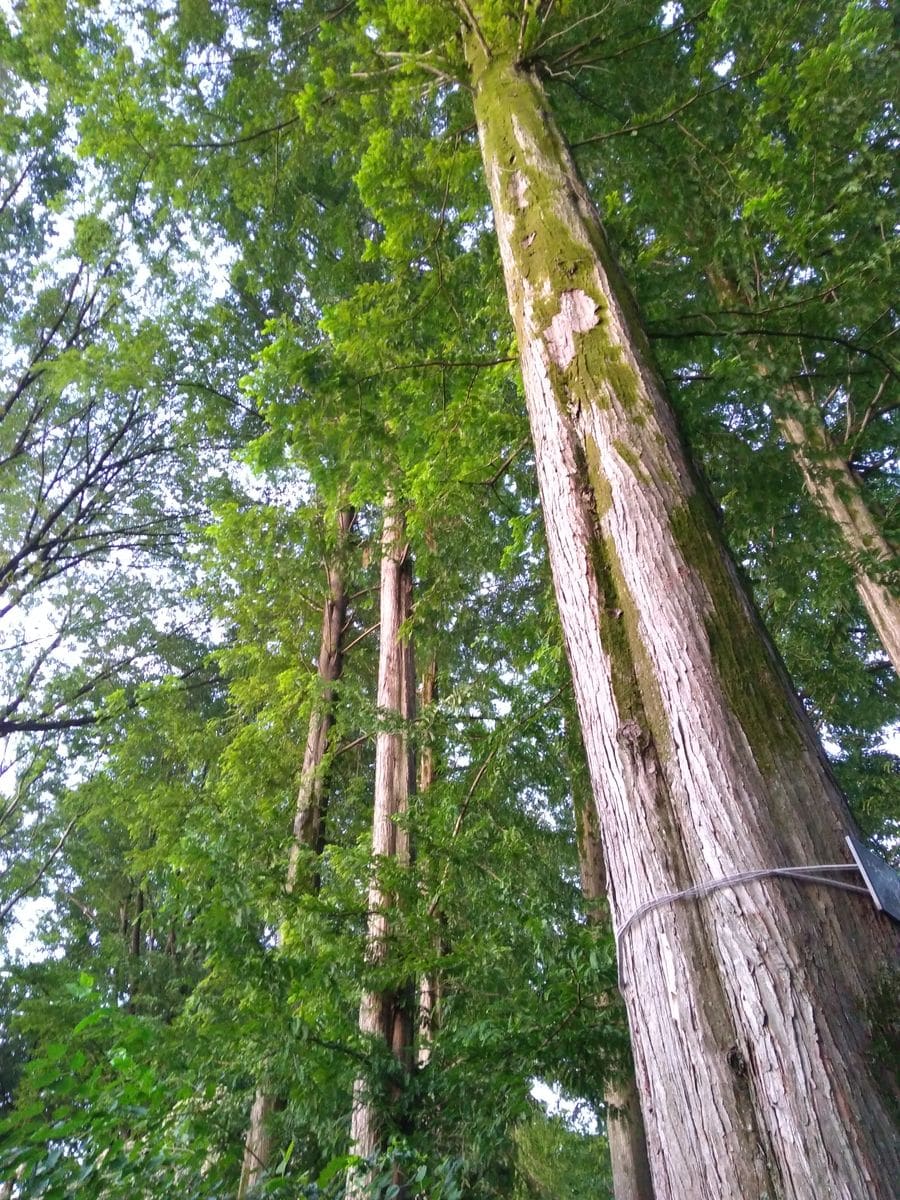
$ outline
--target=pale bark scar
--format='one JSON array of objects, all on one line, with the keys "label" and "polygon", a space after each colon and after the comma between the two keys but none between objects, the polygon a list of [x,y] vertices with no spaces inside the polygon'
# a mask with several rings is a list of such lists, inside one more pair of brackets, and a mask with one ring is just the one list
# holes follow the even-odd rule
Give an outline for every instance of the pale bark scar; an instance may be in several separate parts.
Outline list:
[{"label": "pale bark scar", "polygon": [[560,308],[543,335],[549,356],[554,364],[561,370],[566,370],[575,357],[575,334],[587,332],[599,323],[598,308],[596,302],[580,289],[563,291],[560,297]]},{"label": "pale bark scar", "polygon": [[509,183],[509,189],[510,195],[516,205],[520,209],[528,208],[528,202],[527,193],[529,185],[528,180],[522,172],[517,170],[512,173]]}]

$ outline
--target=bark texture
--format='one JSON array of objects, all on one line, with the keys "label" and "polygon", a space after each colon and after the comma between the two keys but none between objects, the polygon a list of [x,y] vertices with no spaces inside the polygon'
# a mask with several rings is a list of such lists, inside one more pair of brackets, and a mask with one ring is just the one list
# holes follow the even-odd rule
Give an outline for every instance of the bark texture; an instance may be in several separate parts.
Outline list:
[{"label": "bark texture", "polygon": [[[295,811],[285,886],[287,892],[314,891],[318,888],[318,874],[312,863],[314,854],[320,852],[325,811],[325,781],[323,769],[334,719],[334,689],[343,669],[342,641],[347,609],[347,598],[343,554],[354,516],[353,509],[345,508],[338,513],[338,551],[327,566],[328,594],[324,604],[317,668],[317,694],[312,707]],[[263,1085],[257,1089],[248,1124],[237,1200],[244,1200],[259,1183],[268,1167],[274,1144],[269,1129],[270,1118],[278,1107],[277,1100]]]},{"label": "bark texture", "polygon": [[270,1127],[270,1120],[276,1108],[276,1098],[268,1093],[265,1089],[259,1088],[255,1096],[250,1115],[238,1191],[238,1200],[244,1200],[261,1179],[271,1159],[274,1143]]},{"label": "bark texture", "polygon": [[[372,840],[374,865],[368,896],[367,962],[371,968],[383,967],[389,960],[394,897],[383,881],[380,865],[386,859],[407,866],[410,860],[409,832],[396,821],[408,811],[409,800],[415,789],[415,761],[404,727],[415,717],[415,673],[411,641],[405,626],[412,613],[412,573],[402,515],[390,499],[386,502],[382,548],[380,612],[380,646],[377,702],[381,715],[395,727],[383,729],[377,735]],[[364,992],[360,1004],[359,1027],[362,1034],[389,1048],[403,1070],[410,1069],[412,1046],[412,987],[403,984],[394,988]],[[354,1088],[350,1135],[351,1153],[367,1159],[376,1158],[383,1145],[379,1098],[371,1080],[359,1077]],[[362,1169],[350,1173],[346,1193],[348,1200],[358,1200],[367,1195],[372,1172]],[[395,1086],[386,1100],[396,1103],[400,1090]]]},{"label": "bark texture", "polygon": [[[851,821],[815,737],[745,594],[688,462],[630,297],[622,284],[597,213],[552,117],[537,74],[498,53],[490,58],[473,38],[469,47],[478,127],[522,368],[553,575],[602,835],[611,910],[618,930],[644,902],[750,868],[850,861],[843,842]],[[658,907],[630,926],[618,950],[657,1200],[745,1200],[749,1197],[856,1200],[893,1197],[900,1166],[889,1084],[873,1066],[865,1013],[868,993],[896,949],[894,933],[866,899],[820,886],[770,879]]]},{"label": "bark texture", "polygon": [[[644,1126],[633,1065],[629,1064],[614,1081],[604,1086],[604,1097],[607,1107],[607,1133],[613,1177],[614,1200],[654,1200],[654,1195]],[[597,814],[590,795],[582,796],[573,784],[576,813],[581,886],[590,921],[608,923],[609,915],[606,899],[606,876]]]}]

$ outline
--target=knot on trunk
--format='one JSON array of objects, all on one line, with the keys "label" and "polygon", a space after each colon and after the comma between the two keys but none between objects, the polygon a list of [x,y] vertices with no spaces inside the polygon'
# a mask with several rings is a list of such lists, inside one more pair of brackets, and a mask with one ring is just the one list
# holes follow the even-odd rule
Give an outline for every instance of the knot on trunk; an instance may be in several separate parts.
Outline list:
[{"label": "knot on trunk", "polygon": [[641,752],[649,746],[650,739],[647,733],[636,720],[630,718],[620,724],[617,731],[617,737],[620,742]]},{"label": "knot on trunk", "polygon": [[726,1057],[729,1067],[738,1078],[745,1078],[748,1073],[748,1066],[745,1058],[736,1045],[731,1047],[727,1053]]}]

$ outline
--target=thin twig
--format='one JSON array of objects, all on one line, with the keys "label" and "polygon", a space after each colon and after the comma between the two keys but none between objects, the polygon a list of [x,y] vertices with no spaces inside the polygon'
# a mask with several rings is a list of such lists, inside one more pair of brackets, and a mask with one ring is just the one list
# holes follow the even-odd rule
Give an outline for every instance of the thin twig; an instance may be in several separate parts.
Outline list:
[{"label": "thin twig", "polygon": [[297,115],[282,122],[233,139],[170,143],[171,148],[200,149],[223,149],[245,144],[269,135],[278,133],[287,128],[296,124],[300,121],[301,117]]},{"label": "thin twig", "polygon": [[[450,840],[454,841],[458,836],[475,792],[490,764],[504,744],[508,743],[511,736],[523,729],[555,702],[564,689],[560,688],[543,703],[521,720],[505,731],[503,737],[481,763],[472,780],[455,821]],[[426,911],[429,917],[434,916],[444,886],[447,880],[451,863],[448,859],[441,877]]]},{"label": "thin twig", "polygon": [[667,113],[659,117],[633,123],[619,128],[619,129],[597,134],[572,144],[573,149],[605,141],[615,137],[637,133],[669,122],[697,101],[712,95],[737,83],[759,74],[764,69],[761,65],[753,71],[741,76],[729,78],[712,88],[698,90],[686,100]]},{"label": "thin twig", "polygon": [[679,331],[662,330],[649,328],[647,332],[651,339],[671,339],[705,337],[750,336],[789,337],[822,342],[840,346],[856,354],[868,356],[881,364],[892,377],[900,381],[900,371],[894,368],[890,362],[869,347],[862,346],[846,338],[810,332],[772,329],[767,328],[725,329],[714,326],[712,329],[691,329]]},{"label": "thin twig", "polygon": [[443,369],[466,368],[489,368],[518,361],[517,356],[507,356],[493,359],[473,360],[447,360],[435,359],[399,364],[383,367],[376,373],[360,378],[359,383],[366,383],[385,374],[411,370],[439,368]]},{"label": "thin twig", "polygon": [[4,907],[0,911],[0,926],[4,922],[7,916],[14,906],[37,886],[50,868],[62,850],[78,819],[76,815],[69,823],[63,832],[59,840],[47,859],[33,878],[26,886],[17,890]]},{"label": "thin twig", "polygon": [[342,648],[342,654],[347,654],[353,647],[380,627],[380,620],[358,635],[355,639]]},{"label": "thin twig", "polygon": [[375,736],[371,733],[366,733],[351,741],[336,748],[332,753],[331,757],[333,758],[339,755],[350,751],[360,745],[370,740]]}]

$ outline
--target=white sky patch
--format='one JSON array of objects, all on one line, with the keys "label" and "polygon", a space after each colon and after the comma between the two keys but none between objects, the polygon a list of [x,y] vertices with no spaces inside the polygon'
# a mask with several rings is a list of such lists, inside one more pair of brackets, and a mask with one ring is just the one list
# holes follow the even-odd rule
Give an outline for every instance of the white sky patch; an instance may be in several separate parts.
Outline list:
[{"label": "white sky patch", "polygon": [[0,0],[0,16],[9,24],[10,28],[14,34],[18,34],[21,30],[21,24],[16,14],[14,0]]},{"label": "white sky patch", "polygon": [[729,74],[733,68],[735,61],[734,53],[730,52],[720,60],[713,64],[713,71],[718,75],[723,78]]},{"label": "white sky patch", "polygon": [[5,932],[6,940],[6,948],[1,957],[7,961],[21,957],[32,963],[54,956],[61,957],[61,951],[57,953],[43,943],[37,936],[39,924],[53,909],[53,902],[47,898],[26,898],[18,904],[9,918]]},{"label": "white sky patch", "polygon": [[560,1117],[569,1129],[578,1133],[596,1135],[599,1131],[598,1117],[586,1100],[572,1100],[564,1097],[558,1088],[536,1079],[532,1081],[530,1094],[542,1104],[549,1115]]},{"label": "white sky patch", "polygon": [[884,737],[878,748],[879,750],[896,755],[900,758],[900,721],[897,724],[886,728],[884,731]]}]

